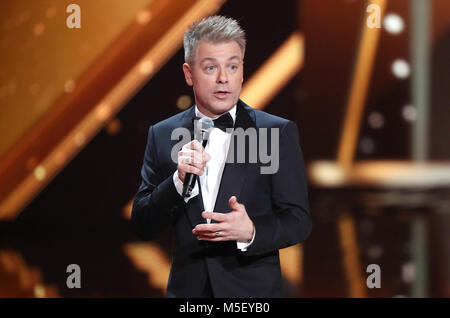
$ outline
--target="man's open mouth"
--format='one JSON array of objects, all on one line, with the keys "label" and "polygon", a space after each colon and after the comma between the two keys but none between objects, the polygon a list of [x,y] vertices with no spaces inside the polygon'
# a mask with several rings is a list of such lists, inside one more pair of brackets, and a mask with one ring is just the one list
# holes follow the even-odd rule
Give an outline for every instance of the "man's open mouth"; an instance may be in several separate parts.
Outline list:
[{"label": "man's open mouth", "polygon": [[218,98],[226,98],[230,93],[231,95],[231,92],[222,90],[214,92],[214,95]]}]

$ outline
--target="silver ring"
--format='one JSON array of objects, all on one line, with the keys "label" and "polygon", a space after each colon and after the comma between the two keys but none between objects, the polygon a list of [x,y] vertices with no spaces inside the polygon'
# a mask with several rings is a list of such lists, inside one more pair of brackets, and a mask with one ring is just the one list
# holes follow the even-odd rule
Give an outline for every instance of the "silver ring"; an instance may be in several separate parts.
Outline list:
[{"label": "silver ring", "polygon": [[220,235],[220,232],[215,232],[215,235],[216,237]]}]

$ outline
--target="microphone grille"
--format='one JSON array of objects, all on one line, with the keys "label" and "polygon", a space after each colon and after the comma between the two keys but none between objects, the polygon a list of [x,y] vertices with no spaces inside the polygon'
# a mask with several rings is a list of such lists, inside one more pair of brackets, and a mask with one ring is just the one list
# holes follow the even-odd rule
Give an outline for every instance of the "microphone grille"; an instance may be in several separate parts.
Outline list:
[{"label": "microphone grille", "polygon": [[195,139],[199,140],[200,141],[209,139],[209,135],[213,128],[214,128],[214,124],[213,120],[207,117],[202,117],[202,118],[194,120],[194,129]]}]

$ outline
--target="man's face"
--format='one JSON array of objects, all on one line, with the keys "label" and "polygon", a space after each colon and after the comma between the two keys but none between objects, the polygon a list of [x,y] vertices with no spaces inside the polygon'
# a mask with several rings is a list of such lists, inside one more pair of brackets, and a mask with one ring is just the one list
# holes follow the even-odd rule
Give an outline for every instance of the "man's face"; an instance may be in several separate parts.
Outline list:
[{"label": "man's face", "polygon": [[238,44],[234,41],[220,43],[200,42],[197,47],[194,57],[194,61],[188,64],[183,64],[183,69],[187,84],[193,87],[197,106],[202,113],[209,117],[215,117],[229,111],[237,102],[242,88],[243,78],[243,57],[242,52]]}]

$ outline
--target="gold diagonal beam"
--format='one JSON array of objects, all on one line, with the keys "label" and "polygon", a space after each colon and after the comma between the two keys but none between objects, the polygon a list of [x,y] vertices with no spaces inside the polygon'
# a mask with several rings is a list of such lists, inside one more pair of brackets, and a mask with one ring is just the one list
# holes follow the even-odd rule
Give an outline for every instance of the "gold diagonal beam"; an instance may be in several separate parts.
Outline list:
[{"label": "gold diagonal beam", "polygon": [[[339,165],[344,169],[349,169],[353,162],[360,129],[361,120],[367,96],[368,88],[373,68],[377,48],[381,31],[381,28],[368,28],[364,19],[362,28],[362,32],[358,50],[352,82],[349,95],[342,133],[338,150],[338,156],[337,160]],[[383,16],[386,6],[386,0],[370,0],[367,5],[378,5],[380,9],[380,16]]]},{"label": "gold diagonal beam", "polygon": [[352,298],[363,298],[367,297],[367,287],[366,287],[362,272],[362,265],[360,261],[360,252],[354,220],[348,213],[342,213],[338,219],[338,228],[340,239],[340,244],[343,257],[343,265],[346,277],[349,284],[349,296]]},{"label": "gold diagonal beam", "polygon": [[245,84],[241,93],[241,99],[256,109],[263,109],[286,85],[302,68],[304,61],[304,36],[296,30],[256,72]]},{"label": "gold diagonal beam", "polygon": [[129,98],[145,84],[166,62],[181,45],[184,30],[195,20],[216,12],[225,0],[198,0],[175,22],[159,40],[135,65],[92,109],[44,158],[0,203],[0,219],[12,219],[62,170],[125,104]]}]

